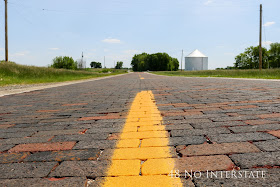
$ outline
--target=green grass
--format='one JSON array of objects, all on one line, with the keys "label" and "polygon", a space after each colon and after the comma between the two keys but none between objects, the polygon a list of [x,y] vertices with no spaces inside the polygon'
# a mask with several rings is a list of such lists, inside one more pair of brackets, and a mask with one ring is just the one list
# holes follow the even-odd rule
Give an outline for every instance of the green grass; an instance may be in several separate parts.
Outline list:
[{"label": "green grass", "polygon": [[44,83],[59,82],[75,80],[87,79],[92,78],[101,77],[126,73],[126,70],[122,70],[108,69],[111,73],[107,72],[107,70],[101,69],[90,69],[90,68],[83,70],[72,70],[58,69],[43,67],[29,66],[21,65],[11,62],[0,62],[0,86],[15,84],[27,84]]},{"label": "green grass", "polygon": [[280,79],[280,69],[264,69],[261,71],[255,69],[253,70],[214,70],[194,71],[172,71],[174,72],[169,71],[157,72],[151,72],[158,75],[176,76],[195,77],[219,77],[238,78],[246,78],[265,79]]}]

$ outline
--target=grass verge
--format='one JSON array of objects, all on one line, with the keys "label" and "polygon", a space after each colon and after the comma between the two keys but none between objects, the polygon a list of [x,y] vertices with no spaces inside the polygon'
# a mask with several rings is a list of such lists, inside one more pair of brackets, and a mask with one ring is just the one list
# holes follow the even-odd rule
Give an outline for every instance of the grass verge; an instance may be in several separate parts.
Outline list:
[{"label": "grass verge", "polygon": [[105,69],[91,69],[89,68],[85,70],[72,70],[58,69],[43,67],[21,65],[11,62],[0,62],[0,86],[15,84],[30,84],[58,82],[62,82],[67,81],[94,78],[107,76],[121,74],[128,72],[125,70]]},{"label": "grass verge", "polygon": [[159,75],[176,76],[195,77],[219,77],[238,78],[246,78],[265,79],[280,79],[280,69],[264,69],[261,71],[255,69],[253,70],[214,70],[194,71],[173,71],[154,72],[150,72]]}]

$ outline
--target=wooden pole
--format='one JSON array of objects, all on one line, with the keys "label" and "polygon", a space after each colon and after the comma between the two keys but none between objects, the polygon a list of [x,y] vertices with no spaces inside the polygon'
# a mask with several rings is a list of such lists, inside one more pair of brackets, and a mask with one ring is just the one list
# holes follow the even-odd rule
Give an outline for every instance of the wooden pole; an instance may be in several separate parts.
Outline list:
[{"label": "wooden pole", "polygon": [[181,70],[182,72],[182,67],[183,55],[183,50],[182,50],[181,63]]},{"label": "wooden pole", "polygon": [[260,4],[260,28],[259,43],[259,70],[262,70],[262,4]]},{"label": "wooden pole", "polygon": [[5,59],[7,63],[8,61],[8,19],[7,0],[5,0]]}]

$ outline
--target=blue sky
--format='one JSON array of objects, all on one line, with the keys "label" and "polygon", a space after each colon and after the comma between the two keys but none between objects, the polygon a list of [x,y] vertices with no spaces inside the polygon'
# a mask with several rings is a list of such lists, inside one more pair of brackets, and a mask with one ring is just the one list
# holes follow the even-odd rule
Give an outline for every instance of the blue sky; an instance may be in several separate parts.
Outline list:
[{"label": "blue sky", "polygon": [[[92,61],[104,62],[104,55],[106,60],[106,67],[113,67],[115,61],[123,61],[125,67],[129,67],[133,55],[144,52],[150,53],[165,52],[181,61],[181,51],[184,50],[184,57],[197,48],[209,58],[209,69],[233,65],[235,56],[244,51],[246,47],[258,45],[259,4],[263,3],[264,26],[263,43],[267,44],[274,42],[280,42],[279,36],[280,30],[279,0],[172,0],[63,0],[8,0],[9,26],[9,59],[18,63],[39,66],[46,66],[52,63],[52,59],[57,56],[71,56],[76,60],[80,58],[83,51],[88,65]],[[4,1],[0,1],[0,13],[2,17],[0,25],[0,59],[4,59]]]}]

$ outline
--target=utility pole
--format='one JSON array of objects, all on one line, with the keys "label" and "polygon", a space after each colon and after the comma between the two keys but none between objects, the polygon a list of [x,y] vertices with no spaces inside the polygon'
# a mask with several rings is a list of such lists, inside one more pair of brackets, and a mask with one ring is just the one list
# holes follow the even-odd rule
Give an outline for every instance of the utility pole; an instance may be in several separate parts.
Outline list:
[{"label": "utility pole", "polygon": [[8,19],[7,0],[5,0],[5,59],[7,63],[8,61],[8,22],[7,24]]},{"label": "utility pole", "polygon": [[260,28],[259,43],[259,70],[262,70],[262,4],[260,4]]},{"label": "utility pole", "polygon": [[84,67],[81,68],[85,68],[84,63],[83,58],[83,51],[82,53],[82,63],[81,61],[82,65],[83,67],[84,65]]},{"label": "utility pole", "polygon": [[183,55],[183,50],[182,50],[181,63],[181,70],[182,72],[182,67]]},{"label": "utility pole", "polygon": [[105,67],[105,55],[104,57],[104,69]]}]

